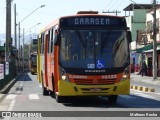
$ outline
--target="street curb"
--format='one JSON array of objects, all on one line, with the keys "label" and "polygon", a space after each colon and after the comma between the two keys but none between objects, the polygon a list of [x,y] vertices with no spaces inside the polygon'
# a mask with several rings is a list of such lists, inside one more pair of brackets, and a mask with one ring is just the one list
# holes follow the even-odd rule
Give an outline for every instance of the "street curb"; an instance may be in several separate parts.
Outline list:
[{"label": "street curb", "polygon": [[155,92],[155,88],[148,87],[142,86],[132,85],[131,84],[130,89],[132,89],[145,92]]},{"label": "street curb", "polygon": [[14,85],[21,75],[20,73],[18,76],[13,79],[6,85],[5,86],[1,91],[0,89],[0,93],[5,94],[7,94],[12,87]]}]

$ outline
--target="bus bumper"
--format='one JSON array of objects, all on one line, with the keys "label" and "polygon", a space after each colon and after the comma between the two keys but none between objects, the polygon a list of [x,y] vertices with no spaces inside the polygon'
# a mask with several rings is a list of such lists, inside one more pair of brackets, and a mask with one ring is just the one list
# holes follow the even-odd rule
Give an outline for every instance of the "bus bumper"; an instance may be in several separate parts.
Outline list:
[{"label": "bus bumper", "polygon": [[123,81],[122,81],[118,83],[110,85],[77,85],[73,83],[68,82],[61,80],[59,80],[58,85],[59,86],[58,89],[58,95],[61,96],[102,96],[113,95],[130,94],[130,80],[128,79]]}]

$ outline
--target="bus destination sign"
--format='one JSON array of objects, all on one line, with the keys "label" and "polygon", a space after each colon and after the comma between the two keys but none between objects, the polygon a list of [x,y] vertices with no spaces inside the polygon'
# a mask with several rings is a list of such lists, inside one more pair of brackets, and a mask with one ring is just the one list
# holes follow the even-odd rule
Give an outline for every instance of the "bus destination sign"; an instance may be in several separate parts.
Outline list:
[{"label": "bus destination sign", "polygon": [[109,25],[110,23],[110,19],[106,18],[74,18],[74,24],[77,25]]},{"label": "bus destination sign", "polygon": [[124,18],[112,17],[96,16],[92,16],[92,17],[90,16],[86,17],[88,16],[84,16],[82,17],[73,17],[65,18],[61,19],[61,26],[65,27],[70,26],[116,26],[120,25],[121,26],[125,26],[126,24],[126,23]]}]

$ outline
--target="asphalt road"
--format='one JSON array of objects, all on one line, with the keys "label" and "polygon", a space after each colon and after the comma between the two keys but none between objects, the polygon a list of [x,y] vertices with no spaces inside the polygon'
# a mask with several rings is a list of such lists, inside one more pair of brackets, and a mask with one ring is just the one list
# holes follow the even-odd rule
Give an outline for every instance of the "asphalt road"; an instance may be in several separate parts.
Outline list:
[{"label": "asphalt road", "polygon": [[[0,94],[2,96],[0,100],[0,111],[51,111],[58,116],[59,117],[55,120],[61,119],[60,117],[63,117],[63,115],[56,113],[58,112],[54,113],[53,111],[60,111],[65,114],[65,111],[78,111],[82,111],[82,112],[73,115],[73,114],[74,113],[70,112],[68,116],[64,118],[69,120],[76,119],[81,119],[83,115],[85,116],[83,111],[89,111],[88,112],[86,116],[86,119],[93,119],[91,120],[97,119],[98,115],[102,116],[101,119],[107,119],[104,117],[108,115],[102,115],[103,111],[111,111],[113,115],[111,115],[111,118],[109,117],[106,118],[114,119],[112,118],[115,114],[117,119],[121,119],[123,118],[117,117],[118,115],[123,117],[122,112],[124,111],[153,111],[153,112],[158,111],[158,116],[160,116],[160,92],[142,92],[134,90],[130,90],[131,94],[129,95],[120,95],[119,97],[116,105],[110,105],[108,102],[107,97],[85,97],[71,98],[66,100],[66,103],[57,103],[54,98],[55,97],[47,96],[43,96],[42,93],[42,89],[36,78],[38,76],[34,75],[29,74],[31,73],[26,73],[25,75],[21,76],[11,89],[8,94],[4,94],[4,95]],[[16,118],[10,118],[11,120],[14,119],[18,119]],[[127,116],[122,119],[127,119]],[[116,111],[123,111],[121,112],[119,113]],[[132,117],[132,119],[137,119],[134,117]],[[159,119],[156,117],[154,117],[154,119]],[[106,112],[103,113],[106,114]],[[127,112],[125,113],[128,114]],[[96,116],[97,113],[97,118]]]}]

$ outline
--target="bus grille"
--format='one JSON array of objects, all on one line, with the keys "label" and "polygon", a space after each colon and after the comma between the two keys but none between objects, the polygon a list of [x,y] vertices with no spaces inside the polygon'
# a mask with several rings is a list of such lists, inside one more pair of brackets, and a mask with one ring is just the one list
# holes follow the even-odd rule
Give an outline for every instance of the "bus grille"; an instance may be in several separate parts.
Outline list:
[{"label": "bus grille", "polygon": [[98,85],[96,84],[101,85],[115,84],[116,83],[116,79],[74,79],[75,84],[80,85]]}]

